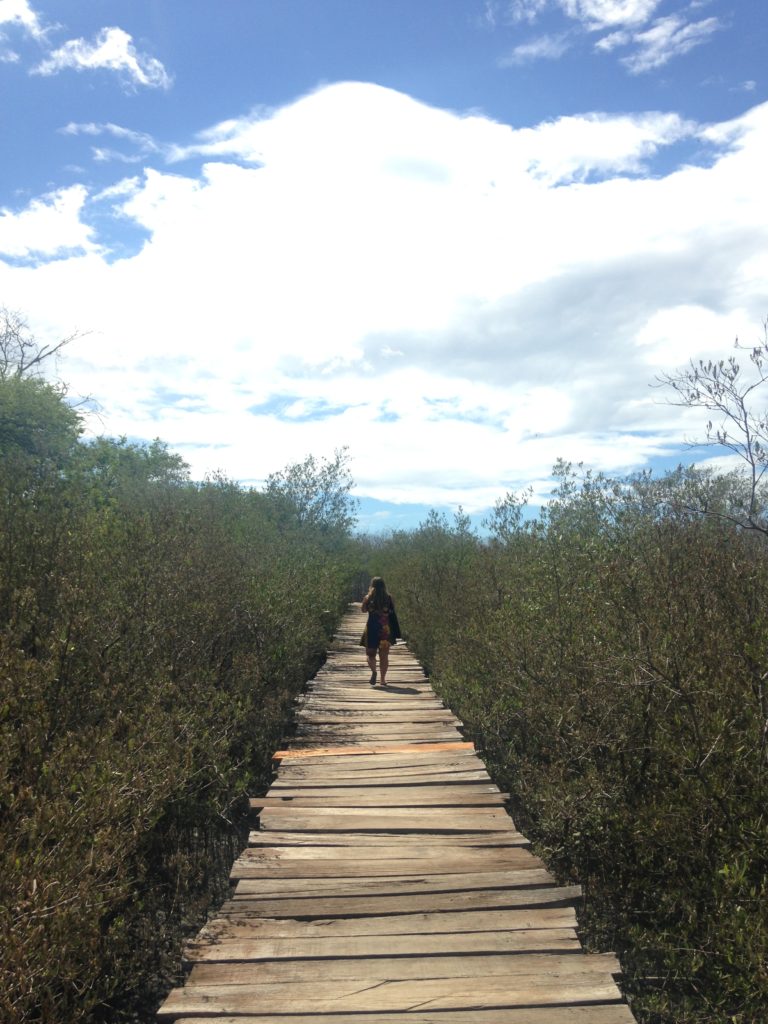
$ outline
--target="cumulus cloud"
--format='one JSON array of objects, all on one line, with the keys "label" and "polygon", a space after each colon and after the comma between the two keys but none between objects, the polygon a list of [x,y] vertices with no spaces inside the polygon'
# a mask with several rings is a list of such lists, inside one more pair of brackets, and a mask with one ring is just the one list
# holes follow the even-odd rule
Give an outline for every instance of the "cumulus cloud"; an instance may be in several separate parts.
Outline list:
[{"label": "cumulus cloud", "polygon": [[40,17],[33,9],[27,0],[0,0],[0,63],[11,64],[19,63],[21,59],[19,54],[7,44],[8,36],[7,32],[2,30],[2,26],[6,26],[11,29],[18,28],[25,34],[39,41],[44,40],[47,30]]},{"label": "cumulus cloud", "polygon": [[33,38],[40,39],[44,37],[46,30],[39,15],[34,10],[28,0],[0,0],[0,25],[15,25],[20,27]]},{"label": "cumulus cloud", "polygon": [[0,208],[0,254],[14,258],[51,257],[74,251],[83,252],[94,248],[91,229],[82,223],[80,215],[87,196],[86,188],[78,185],[68,188],[61,189],[34,200],[24,209],[18,212]]},{"label": "cumulus cloud", "polygon": [[517,138],[524,142],[529,158],[529,172],[551,185],[585,179],[589,177],[614,175],[618,172],[639,173],[646,169],[647,163],[661,148],[697,134],[698,128],[693,122],[684,120],[676,114],[652,113],[632,116],[591,113],[578,116],[563,117],[517,133]]},{"label": "cumulus cloud", "polygon": [[[85,201],[83,192],[69,194],[70,216],[50,225],[37,250],[59,252],[65,222],[80,231],[80,253],[36,266],[0,264],[0,292],[12,306],[29,311],[39,337],[60,336],[76,324],[92,332],[70,346],[62,372],[75,389],[101,399],[103,429],[136,437],[162,436],[189,460],[196,476],[216,468],[253,483],[287,462],[350,444],[360,494],[394,500],[488,506],[506,490],[544,481],[558,455],[615,473],[642,466],[697,431],[696,421],[665,405],[648,386],[658,373],[698,356],[720,355],[738,333],[745,339],[764,316],[768,230],[761,168],[768,131],[768,103],[724,124],[702,126],[663,112],[616,116],[593,112],[524,129],[429,107],[391,89],[340,82],[271,112],[263,110],[215,125],[178,153],[206,160],[198,174],[146,169]],[[95,247],[101,238],[83,225],[95,199],[141,229],[143,245],[133,256],[110,261]],[[695,140],[705,153],[703,164],[643,176],[656,155],[682,139]],[[7,251],[23,252],[20,219],[33,205],[0,223]],[[52,196],[36,202],[55,213]]]},{"label": "cumulus cloud", "polygon": [[169,88],[172,80],[162,63],[155,58],[137,52],[131,36],[119,27],[108,27],[101,30],[92,44],[82,38],[67,41],[33,69],[33,73],[45,76],[54,75],[65,69],[72,69],[77,71],[103,69],[117,72],[130,87],[142,86],[157,88]]},{"label": "cumulus cloud", "polygon": [[641,25],[648,21],[660,4],[661,0],[558,0],[559,5],[568,16],[580,22],[590,31],[595,31],[623,26],[632,26]]}]

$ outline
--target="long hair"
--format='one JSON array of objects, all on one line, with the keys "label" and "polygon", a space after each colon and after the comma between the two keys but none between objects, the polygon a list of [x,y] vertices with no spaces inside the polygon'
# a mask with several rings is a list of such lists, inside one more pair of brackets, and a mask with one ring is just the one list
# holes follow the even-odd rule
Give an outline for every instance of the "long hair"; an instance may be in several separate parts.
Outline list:
[{"label": "long hair", "polygon": [[369,610],[376,611],[383,611],[388,609],[390,598],[383,578],[379,577],[375,577],[371,580],[371,584],[367,596],[367,606]]}]

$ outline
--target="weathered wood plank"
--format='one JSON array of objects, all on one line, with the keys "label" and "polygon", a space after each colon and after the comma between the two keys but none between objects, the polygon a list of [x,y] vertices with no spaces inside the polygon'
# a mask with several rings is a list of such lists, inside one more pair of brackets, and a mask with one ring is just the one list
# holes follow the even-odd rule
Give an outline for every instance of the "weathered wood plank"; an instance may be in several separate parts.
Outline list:
[{"label": "weathered wood plank", "polygon": [[418,797],[413,797],[410,793],[401,791],[398,795],[390,794],[381,795],[375,792],[350,796],[296,795],[287,796],[273,794],[249,799],[250,808],[255,811],[269,807],[310,809],[315,808],[374,808],[384,810],[388,808],[409,809],[423,807],[444,808],[464,808],[503,807],[506,802],[507,794],[485,794],[463,795],[455,796],[444,793]]},{"label": "weathered wood plank", "polygon": [[[607,974],[621,971],[618,962],[613,954],[553,953],[523,953],[511,954],[475,953],[465,951],[462,956],[423,956],[408,955],[322,959],[316,960],[309,959],[262,963],[209,963],[194,965],[187,980],[187,985],[237,985],[288,984],[357,979],[395,981],[490,977],[501,976],[509,978],[522,975],[555,974],[559,976]],[[394,952],[400,953],[400,947],[396,945]]]},{"label": "weathered wood plank", "polygon": [[200,936],[222,939],[230,937],[257,939],[323,939],[335,943],[340,938],[356,936],[401,936],[459,935],[471,933],[507,933],[576,927],[576,914],[572,905],[473,910],[433,913],[408,913],[396,915],[330,918],[320,919],[260,918],[241,914],[235,905],[231,914],[219,916],[204,927]]},{"label": "weathered wood plank", "polygon": [[304,706],[298,714],[302,725],[349,724],[374,724],[378,723],[401,724],[447,724],[455,726],[462,725],[461,720],[450,711],[444,708],[426,708],[419,706],[403,705],[400,701],[397,705],[389,704],[385,706],[358,704],[351,706],[336,701],[326,706]]},{"label": "weathered wood plank", "polygon": [[262,822],[275,820],[284,815],[295,815],[308,818],[313,816],[356,820],[362,817],[374,816],[385,825],[390,818],[412,818],[424,821],[449,821],[468,820],[473,828],[482,820],[493,824],[493,828],[505,827],[510,818],[497,802],[490,805],[457,804],[422,806],[409,805],[404,807],[400,804],[372,806],[366,802],[359,805],[326,806],[323,802],[294,800],[284,801],[277,799],[263,807],[259,817]]},{"label": "weathered wood plank", "polygon": [[[392,1011],[407,1013],[420,1008],[443,1009],[483,1009],[496,1007],[562,1005],[577,1003],[619,1002],[619,994],[611,974],[572,975],[543,972],[539,974],[508,977],[477,975],[473,985],[468,985],[466,978],[424,979],[417,981],[346,980],[338,979],[328,982],[293,982],[290,994],[290,1012],[295,1014],[309,1011],[330,1013]],[[160,1011],[161,1015],[219,1012],[225,1014],[251,1012],[256,1006],[263,1012],[285,1012],[287,996],[283,985],[266,983],[257,985],[190,985],[172,991]]]},{"label": "weathered wood plank", "polygon": [[[304,898],[317,895],[355,898],[371,895],[427,894],[492,889],[510,889],[553,886],[555,881],[545,868],[527,865],[519,868],[493,872],[458,873],[449,875],[421,873],[385,876],[362,876],[351,878],[260,878],[240,877],[235,890],[235,898],[251,895],[262,897],[280,894]],[[535,858],[531,857],[531,863],[535,865]]]},{"label": "weathered wood plank", "polygon": [[[454,965],[458,962],[455,954],[482,954],[546,952],[550,953],[581,952],[581,946],[574,927],[412,935],[373,935],[333,936],[332,952],[334,957],[386,957],[396,950],[398,957],[451,955]],[[252,939],[222,930],[217,936],[203,933],[186,947],[185,958],[191,962],[256,962],[285,959],[297,960],[316,959],[319,964],[328,964],[329,943],[326,936],[319,938],[271,938],[263,936]]]},{"label": "weathered wood plank", "polygon": [[454,729],[424,726],[414,727],[404,726],[396,730],[385,727],[378,728],[370,727],[349,728],[330,726],[319,726],[310,732],[298,730],[292,738],[293,750],[314,749],[318,742],[328,745],[332,744],[341,748],[356,748],[363,744],[380,744],[390,742],[394,737],[413,744],[432,744],[436,742],[450,742],[460,738],[460,733]]},{"label": "weathered wood plank", "polygon": [[355,695],[345,699],[336,694],[322,695],[316,691],[307,695],[298,703],[298,709],[302,714],[307,711],[334,711],[345,712],[349,711],[390,710],[398,712],[407,710],[419,713],[428,710],[447,710],[443,702],[427,693],[416,695],[389,694],[385,691],[372,691],[370,695],[366,694]]},{"label": "weathered wood plank", "polygon": [[431,753],[437,750],[454,752],[459,750],[474,751],[474,744],[464,741],[426,744],[386,744],[362,746],[356,749],[325,747],[320,746],[316,748],[298,750],[291,748],[278,751],[273,755],[273,760],[285,760],[295,758],[326,757],[396,753],[418,753],[420,749],[426,753]]},{"label": "weathered wood plank", "polygon": [[[516,1008],[503,1007],[491,1009],[453,1010],[418,1010],[408,1012],[407,1024],[635,1024],[635,1020],[627,1006],[622,1004],[602,1004],[604,1005],[559,1006]],[[238,1015],[237,1017],[216,1016],[217,1024],[405,1024],[401,1012],[347,1013],[334,1013],[332,1017],[320,1011],[316,1013],[283,1015],[259,1014]],[[199,1017],[178,1019],[178,1024],[199,1024]]]},{"label": "weathered wood plank", "polygon": [[[378,831],[356,833],[352,831],[340,833],[319,831],[313,832],[267,830],[250,832],[249,842],[253,848],[263,846],[273,848],[277,845],[284,849],[304,847],[315,847],[320,851],[317,856],[322,856],[322,849],[332,850],[334,856],[357,855],[354,850],[374,847],[379,850],[385,847],[395,851],[392,855],[402,857],[404,852],[417,854],[430,850],[446,852],[450,850],[467,849],[480,851],[485,848],[503,850],[512,847],[530,845],[525,836],[516,831],[484,833],[433,833],[427,837],[417,833],[403,833],[394,838],[391,833],[382,829]],[[345,854],[339,847],[353,850],[352,854]]]},{"label": "weathered wood plank", "polygon": [[[458,808],[450,812],[441,808],[426,808],[418,812],[412,809],[394,808],[365,809],[329,808],[324,812],[310,808],[298,808],[291,811],[280,808],[265,808],[260,815],[261,829],[265,831],[272,829],[280,831],[373,832],[381,834],[391,833],[439,833],[502,832],[515,829],[508,815],[493,813],[492,809]],[[356,811],[346,815],[345,811]]]},{"label": "weathered wood plank", "polygon": [[367,916],[421,912],[430,913],[445,911],[531,907],[572,904],[580,895],[579,887],[559,887],[514,889],[510,888],[463,892],[459,891],[401,895],[376,895],[362,894],[353,898],[337,897],[311,897],[295,899],[270,896],[262,898],[250,893],[236,894],[222,908],[223,913],[249,913],[259,917],[281,917],[306,918]]},{"label": "weathered wood plank", "polygon": [[335,757],[322,759],[302,758],[304,750],[296,749],[292,758],[281,763],[279,773],[281,778],[290,778],[295,774],[312,774],[322,779],[325,775],[387,772],[391,774],[410,769],[415,773],[421,772],[428,774],[462,772],[475,772],[485,770],[485,766],[478,756],[462,750],[436,753],[427,745],[411,745],[408,752],[389,752],[383,747],[377,752],[354,752],[350,755],[347,748],[338,748]]},{"label": "weathered wood plank", "polygon": [[419,801],[436,797],[445,800],[456,800],[466,797],[473,798],[491,796],[506,800],[510,794],[500,792],[495,784],[482,781],[436,785],[425,784],[419,781],[409,784],[403,781],[398,785],[388,785],[375,778],[356,785],[313,784],[298,782],[292,786],[271,786],[265,796],[274,799],[288,800],[292,798],[319,799],[342,798],[346,799],[389,798],[407,798]]},{"label": "weathered wood plank", "polygon": [[486,873],[542,865],[541,860],[532,857],[525,847],[516,847],[504,856],[492,857],[487,854],[450,857],[450,851],[443,851],[444,856],[405,858],[399,850],[400,857],[363,859],[358,849],[354,857],[342,858],[338,857],[338,848],[334,848],[331,855],[316,857],[317,848],[312,847],[305,857],[283,856],[283,851],[246,849],[233,865],[230,875],[231,879],[272,877],[277,878],[363,877],[406,876],[427,872],[432,875],[454,875],[473,871]]},{"label": "weathered wood plank", "polygon": [[275,788],[314,785],[321,787],[327,786],[366,785],[435,785],[443,783],[447,785],[463,783],[482,782],[486,783],[491,780],[485,768],[470,770],[457,768],[451,771],[449,765],[442,769],[436,765],[421,767],[384,767],[377,769],[366,768],[346,770],[313,772],[303,767],[281,776],[273,785]]}]

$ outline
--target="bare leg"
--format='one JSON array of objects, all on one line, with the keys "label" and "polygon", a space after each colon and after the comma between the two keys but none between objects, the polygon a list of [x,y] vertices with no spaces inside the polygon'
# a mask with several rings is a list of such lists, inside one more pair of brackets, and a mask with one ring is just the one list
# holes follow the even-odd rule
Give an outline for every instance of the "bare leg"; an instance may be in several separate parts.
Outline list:
[{"label": "bare leg", "polygon": [[376,681],[376,650],[367,650],[366,653],[368,665],[371,671],[370,685],[375,685]]},{"label": "bare leg", "polygon": [[383,646],[379,651],[381,682],[382,686],[386,685],[385,680],[388,667],[388,650],[386,646]]}]

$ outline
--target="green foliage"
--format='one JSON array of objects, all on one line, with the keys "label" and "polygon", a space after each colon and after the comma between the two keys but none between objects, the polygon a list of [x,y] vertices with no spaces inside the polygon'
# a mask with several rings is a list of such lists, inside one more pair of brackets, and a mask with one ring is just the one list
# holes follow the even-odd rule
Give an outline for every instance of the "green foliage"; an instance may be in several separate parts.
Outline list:
[{"label": "green foliage", "polygon": [[346,536],[356,520],[357,502],[349,495],[353,484],[348,468],[349,458],[347,448],[335,451],[333,460],[318,460],[311,454],[301,461],[269,476],[266,483],[266,495],[271,499],[276,516],[285,525],[294,524],[311,529],[335,539]]},{"label": "green foliage", "polygon": [[470,729],[500,784],[512,793],[516,818],[557,873],[585,886],[582,926],[585,939],[594,948],[616,948],[622,959],[625,986],[639,1020],[661,1024],[751,1024],[768,1018],[768,821],[764,812],[768,802],[768,568],[762,535],[733,527],[726,515],[741,499],[741,480],[681,469],[658,481],[647,475],[616,481],[577,472],[560,463],[555,497],[537,518],[525,517],[524,504],[508,495],[489,518],[490,538],[473,536],[460,516],[453,525],[433,513],[417,532],[394,536],[376,556],[396,599],[402,625],[433,673],[433,683]]},{"label": "green foliage", "polygon": [[[221,477],[193,485],[183,462],[159,441],[147,446],[106,439],[81,443],[79,418],[59,388],[13,373],[0,380],[0,763],[0,824],[4,838],[0,855],[0,1018],[5,1022],[103,1021],[141,1012],[149,1017],[178,967],[181,936],[203,917],[213,897],[226,894],[228,868],[244,837],[247,792],[265,784],[295,696],[317,666],[345,600],[350,576],[343,520],[333,520],[334,533],[304,524],[292,494],[282,494],[281,515],[276,515],[274,495],[246,491]],[[313,486],[326,486],[325,476],[314,482],[305,475],[302,501],[314,505]]]}]

